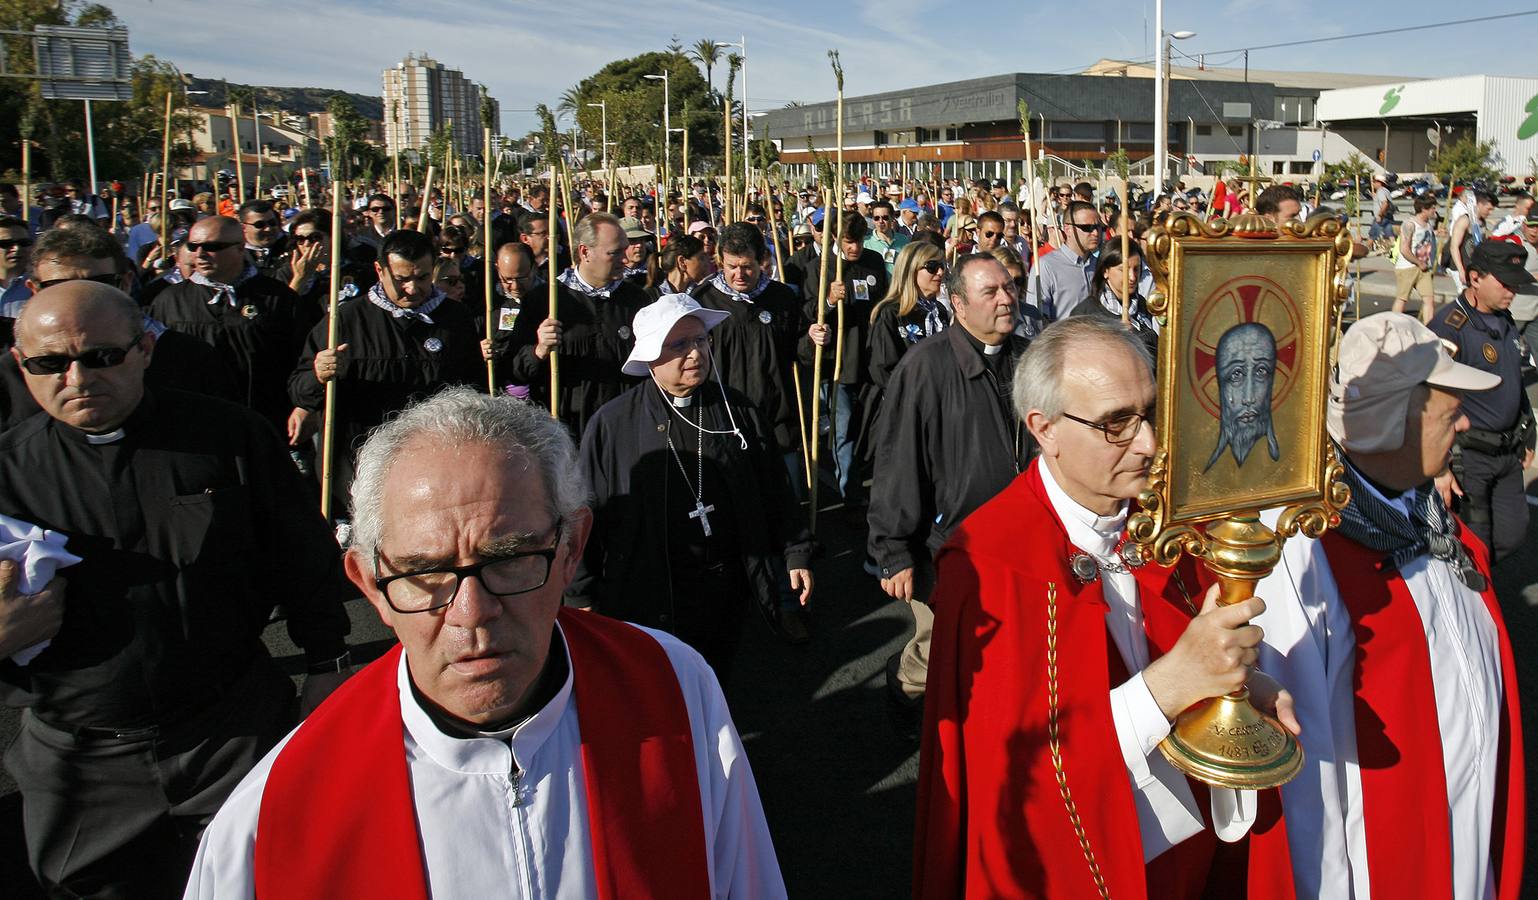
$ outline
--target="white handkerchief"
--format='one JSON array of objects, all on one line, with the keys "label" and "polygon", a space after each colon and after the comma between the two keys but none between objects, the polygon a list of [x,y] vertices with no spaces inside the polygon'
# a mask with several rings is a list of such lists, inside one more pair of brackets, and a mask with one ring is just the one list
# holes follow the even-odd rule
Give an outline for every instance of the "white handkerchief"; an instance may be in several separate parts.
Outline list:
[{"label": "white handkerchief", "polygon": [[[18,589],[23,594],[33,594],[41,591],[54,576],[57,569],[79,563],[82,559],[66,551],[67,536],[57,532],[46,530],[36,525],[0,514],[0,560],[10,560],[21,564],[21,577]],[[46,640],[14,654],[11,659],[18,665],[26,666],[51,643]]]}]

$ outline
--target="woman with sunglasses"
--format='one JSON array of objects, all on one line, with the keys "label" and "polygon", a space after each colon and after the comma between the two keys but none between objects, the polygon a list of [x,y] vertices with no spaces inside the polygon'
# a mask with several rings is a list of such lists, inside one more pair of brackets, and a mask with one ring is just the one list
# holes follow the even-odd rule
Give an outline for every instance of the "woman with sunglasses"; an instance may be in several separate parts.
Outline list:
[{"label": "woman with sunglasses", "polygon": [[464,304],[466,296],[466,279],[463,271],[453,259],[445,257],[440,259],[435,263],[433,275],[433,285],[442,292],[448,300]]},{"label": "woman with sunglasses", "polygon": [[[872,310],[869,337],[869,354],[868,369],[872,387],[869,400],[878,400],[892,372],[908,348],[927,337],[940,333],[950,324],[951,313],[945,298],[945,282],[948,270],[940,249],[926,241],[907,244],[898,254],[888,294]],[[875,405],[867,402],[868,410]]]},{"label": "woman with sunglasses", "polygon": [[[1136,243],[1130,243],[1127,257],[1124,262],[1119,242],[1111,242],[1101,248],[1090,286],[1090,301],[1076,305],[1069,315],[1092,315],[1119,319],[1124,305],[1130,298],[1129,325],[1157,359],[1159,325],[1147,308],[1144,292],[1151,284],[1151,275],[1145,275],[1140,249]],[[1127,273],[1130,267],[1132,283],[1127,285]]]}]

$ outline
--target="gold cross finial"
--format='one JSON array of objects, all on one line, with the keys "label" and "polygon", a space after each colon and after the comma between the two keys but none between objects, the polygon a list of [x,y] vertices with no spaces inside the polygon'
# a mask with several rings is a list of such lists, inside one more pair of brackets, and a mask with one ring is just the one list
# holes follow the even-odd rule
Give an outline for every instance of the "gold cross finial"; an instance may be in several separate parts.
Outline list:
[{"label": "gold cross finial", "polygon": [[1259,186],[1274,181],[1271,177],[1258,175],[1258,154],[1250,155],[1250,175],[1236,177],[1236,181],[1248,183],[1249,187],[1250,198],[1249,204],[1252,208],[1258,200]]}]

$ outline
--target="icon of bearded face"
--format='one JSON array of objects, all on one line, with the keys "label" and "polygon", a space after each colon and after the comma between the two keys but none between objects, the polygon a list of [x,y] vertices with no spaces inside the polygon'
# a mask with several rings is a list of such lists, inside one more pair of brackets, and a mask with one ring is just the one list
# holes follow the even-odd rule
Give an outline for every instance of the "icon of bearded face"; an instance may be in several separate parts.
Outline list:
[{"label": "icon of bearded face", "polygon": [[1265,436],[1271,460],[1279,460],[1280,450],[1271,415],[1273,382],[1276,365],[1276,346],[1273,334],[1265,325],[1250,321],[1228,329],[1220,338],[1216,352],[1216,364],[1220,404],[1220,434],[1218,443],[1203,471],[1209,470],[1229,447],[1237,466],[1242,467],[1255,443]]}]

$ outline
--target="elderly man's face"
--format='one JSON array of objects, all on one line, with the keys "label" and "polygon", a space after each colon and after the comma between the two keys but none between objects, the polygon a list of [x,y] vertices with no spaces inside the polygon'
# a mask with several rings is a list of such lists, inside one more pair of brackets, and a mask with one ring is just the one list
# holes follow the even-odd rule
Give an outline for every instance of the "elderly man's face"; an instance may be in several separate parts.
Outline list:
[{"label": "elderly man's face", "polygon": [[533,267],[526,254],[509,250],[499,251],[496,262],[496,272],[500,294],[505,297],[516,300],[522,300],[530,287]]},{"label": "elderly man's face", "polygon": [[[1038,442],[1056,480],[1073,499],[1100,515],[1112,515],[1124,501],[1136,497],[1146,484],[1148,467],[1157,448],[1151,421],[1155,400],[1155,386],[1149,366],[1128,348],[1101,341],[1068,354],[1069,364],[1061,376],[1065,415],[1049,421],[1040,411],[1029,411],[1026,422]],[[1144,421],[1130,427],[1131,435],[1122,436],[1126,443],[1113,443],[1101,429],[1066,417],[1070,415],[1090,423],[1123,423],[1131,416],[1141,416]]]},{"label": "elderly man's face", "polygon": [[721,271],[727,284],[736,291],[747,292],[756,287],[760,279],[762,265],[759,259],[752,256],[723,253]]},{"label": "elderly man's face", "polygon": [[193,225],[189,232],[187,249],[191,256],[194,270],[214,281],[228,283],[234,280],[241,272],[245,265],[242,228],[235,220],[224,217],[210,217],[199,221]]},{"label": "elderly man's face", "polygon": [[67,281],[97,281],[105,284],[110,277],[112,285],[126,291],[126,284],[130,279],[126,274],[119,276],[115,259],[107,258],[45,256],[38,259],[33,267],[33,272],[26,283],[35,292],[42,290],[45,283]]},{"label": "elderly man's face", "polygon": [[1373,479],[1392,490],[1403,491],[1419,487],[1444,472],[1450,461],[1455,435],[1469,429],[1469,422],[1461,410],[1459,393],[1428,385],[1420,385],[1410,396],[1406,410],[1403,445],[1397,449],[1373,453],[1350,452],[1351,460],[1372,475]]},{"label": "elderly man's face", "polygon": [[593,245],[578,245],[578,271],[584,281],[595,286],[607,285],[619,275],[623,267],[628,247],[628,240],[623,229],[614,224],[602,223],[597,226]]},{"label": "elderly man's face", "polygon": [[[27,304],[17,325],[18,343],[10,350],[21,369],[30,395],[49,416],[66,425],[88,433],[106,433],[119,427],[139,405],[143,396],[143,377],[150,360],[155,339],[103,297],[118,294],[115,289],[87,281],[74,281],[48,288],[34,296]],[[115,365],[86,366],[80,357],[92,358],[100,350],[119,360]],[[32,372],[32,367],[52,367],[65,366],[60,372]]]},{"label": "elderly man's face", "polygon": [[1279,445],[1272,426],[1271,403],[1275,366],[1275,341],[1269,329],[1257,323],[1247,323],[1230,328],[1219,341],[1216,360],[1220,406],[1220,440],[1207,465],[1208,469],[1220,458],[1225,446],[1231,448],[1235,463],[1242,467],[1255,443],[1263,437],[1267,439],[1271,458],[1279,459]]},{"label": "elderly man's face", "polygon": [[462,578],[450,605],[429,612],[399,613],[377,588],[373,548],[353,548],[346,557],[347,572],[403,644],[413,684],[432,702],[457,719],[476,724],[501,722],[517,712],[534,690],[547,659],[562,595],[574,573],[591,521],[585,509],[558,523],[551,516],[546,489],[536,464],[524,455],[509,456],[479,443],[450,448],[421,437],[402,448],[385,481],[380,512],[382,525],[377,553],[377,577],[477,563],[495,557],[556,547],[545,586],[512,596],[493,596],[479,577]]},{"label": "elderly man's face", "polygon": [[1013,280],[1005,267],[992,259],[974,261],[966,267],[963,275],[966,287],[965,298],[953,298],[953,307],[959,323],[974,337],[986,344],[993,345],[1002,343],[1015,327],[1017,297]]}]

